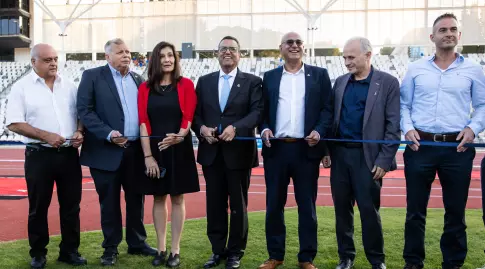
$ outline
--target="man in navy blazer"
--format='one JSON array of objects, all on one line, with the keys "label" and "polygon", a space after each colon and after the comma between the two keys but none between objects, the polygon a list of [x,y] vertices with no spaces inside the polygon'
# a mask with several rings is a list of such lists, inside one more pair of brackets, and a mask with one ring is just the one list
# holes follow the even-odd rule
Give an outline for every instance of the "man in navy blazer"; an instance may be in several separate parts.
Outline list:
[{"label": "man in navy blazer", "polygon": [[[287,193],[290,177],[293,179],[294,191],[299,213],[299,232],[300,250],[298,255],[299,267],[305,269],[314,269],[313,261],[317,252],[317,220],[315,204],[317,196],[320,160],[326,155],[324,143],[319,140],[327,135],[332,123],[331,83],[326,69],[303,64],[302,59],[304,49],[303,42],[299,34],[291,32],[284,35],[281,41],[280,51],[285,60],[284,66],[266,72],[263,79],[263,97],[265,102],[263,119],[263,123],[260,127],[261,133],[264,143],[262,151],[263,155],[267,197],[266,230],[267,247],[269,254],[269,259],[262,264],[259,269],[272,269],[282,264],[285,256],[285,241],[286,233],[284,221],[284,208],[287,198]],[[275,137],[279,139],[270,140]]]},{"label": "man in navy blazer", "polygon": [[135,73],[128,70],[131,60],[131,53],[122,39],[115,39],[107,42],[105,46],[107,65],[85,71],[80,82],[77,101],[78,114],[85,127],[86,132],[80,158],[81,164],[90,167],[90,172],[94,180],[101,207],[101,223],[104,239],[102,245],[105,250],[101,260],[102,265],[115,265],[117,258],[118,246],[122,239],[122,220],[120,204],[120,194],[122,186],[125,194],[126,208],[126,238],[129,254],[156,255],[157,251],[151,248],[145,243],[146,233],[143,223],[143,212],[144,196],[134,192],[137,179],[143,175],[143,155],[139,138],[138,109],[137,103],[138,87],[143,79]]}]

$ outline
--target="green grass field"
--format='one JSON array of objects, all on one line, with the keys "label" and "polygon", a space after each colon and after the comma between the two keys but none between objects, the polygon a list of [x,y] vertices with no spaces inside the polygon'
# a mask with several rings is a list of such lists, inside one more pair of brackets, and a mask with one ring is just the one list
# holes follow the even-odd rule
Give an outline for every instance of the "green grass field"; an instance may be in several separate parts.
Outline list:
[{"label": "green grass field", "polygon": [[[210,244],[205,234],[206,228],[206,219],[186,221],[181,248],[182,268],[192,269],[201,268],[204,263],[211,253]],[[403,232],[405,213],[405,209],[399,209],[383,208],[381,212],[385,237],[386,264],[388,269],[399,269],[403,267],[402,251],[403,247]],[[315,263],[319,269],[328,268],[335,269],[338,259],[335,235],[334,212],[332,207],[318,207],[319,229],[319,248]],[[485,264],[485,255],[482,251],[485,247],[485,231],[481,217],[481,210],[467,210],[468,244],[469,251],[464,268],[473,269],[481,267]],[[254,269],[267,258],[266,243],[264,232],[264,212],[250,213],[250,223],[249,240],[246,253],[243,259],[241,268],[249,268]],[[429,269],[441,268],[441,254],[439,245],[443,222],[443,209],[430,209],[428,212],[426,245],[427,257],[424,267]],[[0,268],[12,269],[17,268],[29,268],[30,258],[28,254],[29,248],[27,239],[14,242],[0,243]],[[288,209],[286,213],[287,233],[286,264],[278,268],[297,268],[297,262],[296,255],[298,250],[297,223],[297,209]],[[87,232],[82,234],[80,251],[88,260],[88,266],[83,268],[102,268],[98,262],[103,250],[100,245],[102,241],[102,232]],[[120,255],[116,268],[151,268],[151,257],[133,256],[126,254],[127,243],[123,242],[119,247]],[[360,215],[356,211],[355,236],[357,251],[356,269],[370,268],[363,251],[361,237]],[[48,263],[46,268],[72,268],[56,261],[58,252],[59,237],[54,236],[49,245]],[[147,225],[149,244],[156,246],[155,232],[152,225]],[[170,245],[170,237],[168,236],[168,250]],[[224,268],[223,264],[217,268]]]}]

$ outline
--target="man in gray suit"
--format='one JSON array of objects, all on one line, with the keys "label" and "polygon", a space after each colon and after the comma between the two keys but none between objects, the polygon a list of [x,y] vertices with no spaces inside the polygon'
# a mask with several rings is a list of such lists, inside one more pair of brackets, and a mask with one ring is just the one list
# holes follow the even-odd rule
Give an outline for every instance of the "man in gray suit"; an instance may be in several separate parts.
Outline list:
[{"label": "man in gray suit", "polygon": [[[357,201],[361,217],[363,244],[368,261],[372,264],[372,269],[386,269],[381,221],[379,212],[380,204],[380,192],[382,184],[382,179],[388,171],[396,169],[395,155],[398,149],[399,144],[350,143],[337,142],[330,145],[330,154],[332,159],[330,181],[336,217],[336,230],[340,262],[336,269],[350,269],[353,265],[356,253],[353,238],[353,210],[354,202]],[[335,138],[357,140],[400,140],[400,93],[398,80],[391,75],[375,69],[371,64],[372,48],[370,42],[365,38],[357,37],[349,40],[344,47],[343,56],[349,73],[338,78],[335,83],[333,91],[334,105],[334,121],[332,131]]]}]

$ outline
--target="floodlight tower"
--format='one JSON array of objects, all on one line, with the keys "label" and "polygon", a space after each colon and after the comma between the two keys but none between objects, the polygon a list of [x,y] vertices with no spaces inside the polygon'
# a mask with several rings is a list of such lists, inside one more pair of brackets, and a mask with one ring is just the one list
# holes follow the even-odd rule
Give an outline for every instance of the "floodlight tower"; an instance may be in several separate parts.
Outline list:
[{"label": "floodlight tower", "polygon": [[309,39],[310,37],[310,30],[311,32],[311,44],[312,42],[311,51],[311,57],[315,57],[315,47],[314,32],[319,28],[315,25],[317,21],[323,13],[324,12],[329,9],[332,5],[338,1],[339,0],[329,0],[325,6],[316,14],[310,14],[309,10],[305,10],[298,2],[297,0],[284,0],[304,16],[307,20],[308,26],[307,31],[307,35]]},{"label": "floodlight tower", "polygon": [[[93,0],[91,5],[78,15],[74,17],[73,16],[75,12],[79,6],[82,0],[78,0],[78,1],[75,7],[68,18],[64,20],[58,20],[51,10],[45,5],[43,0],[34,0],[35,4],[37,4],[43,11],[45,13],[58,25],[60,29],[60,33],[58,34],[62,39],[62,45],[61,49],[59,62],[66,62],[66,54],[64,46],[64,41],[67,34],[65,33],[67,28],[75,21],[87,12],[89,11],[100,2],[103,0]],[[69,2],[67,0],[67,5]]]}]

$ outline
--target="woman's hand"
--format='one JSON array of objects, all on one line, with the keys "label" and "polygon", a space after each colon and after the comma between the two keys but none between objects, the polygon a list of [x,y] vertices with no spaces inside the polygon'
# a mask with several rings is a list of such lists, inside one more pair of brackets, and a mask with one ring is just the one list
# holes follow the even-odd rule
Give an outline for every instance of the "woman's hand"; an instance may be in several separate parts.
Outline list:
[{"label": "woman's hand", "polygon": [[330,168],[331,166],[331,160],[330,156],[324,156],[322,160],[321,161],[322,164],[324,168]]},{"label": "woman's hand", "polygon": [[148,176],[151,178],[160,178],[160,170],[156,161],[153,157],[147,157],[149,158],[145,158],[146,174]]},{"label": "woman's hand", "polygon": [[159,144],[158,142],[159,150],[161,151],[166,149],[171,146],[182,142],[183,141],[185,136],[180,134],[169,133],[166,138],[164,138]]}]

